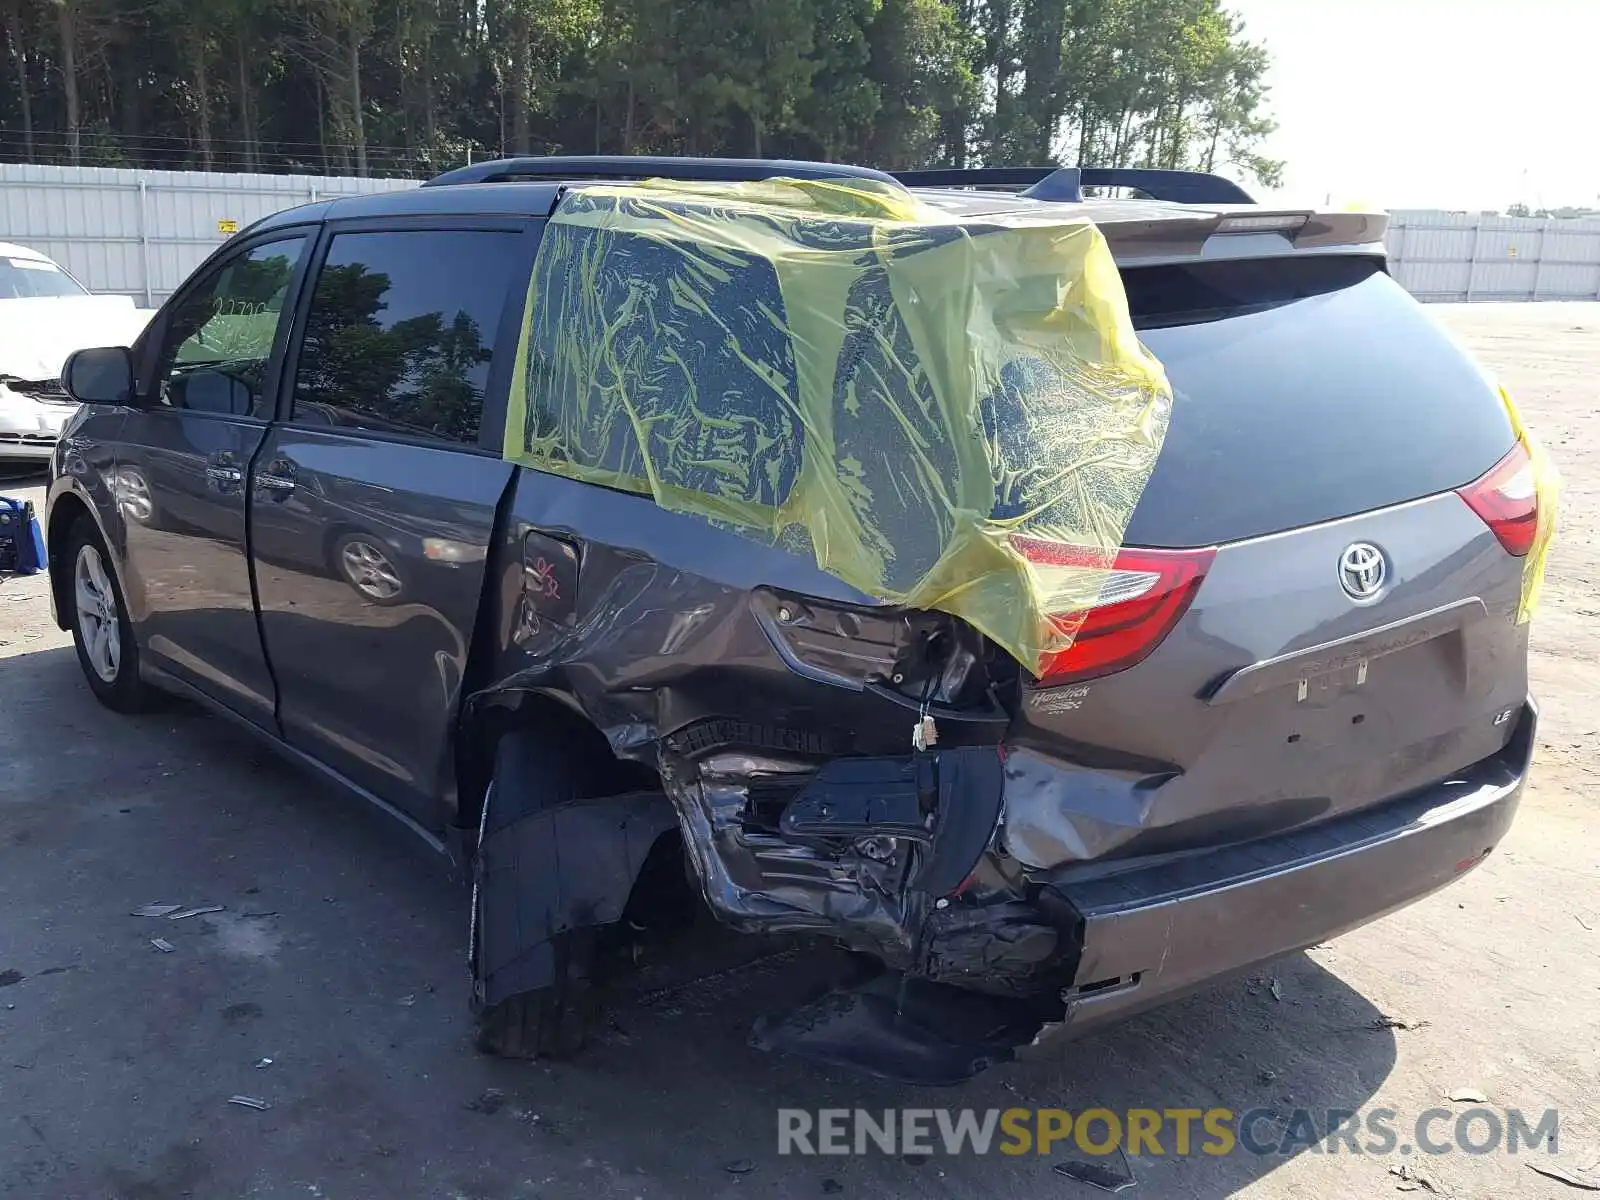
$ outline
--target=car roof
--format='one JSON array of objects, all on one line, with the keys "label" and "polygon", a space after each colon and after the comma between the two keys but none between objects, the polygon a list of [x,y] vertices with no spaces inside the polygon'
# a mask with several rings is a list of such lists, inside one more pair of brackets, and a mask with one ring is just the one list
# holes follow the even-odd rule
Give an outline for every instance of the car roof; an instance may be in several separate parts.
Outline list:
[{"label": "car roof", "polygon": [[[1248,213],[1247,220],[1273,219],[1275,210],[1230,203],[1190,203],[1144,198],[1088,196],[1080,200],[1065,201],[979,187],[912,187],[919,200],[964,219],[1066,210],[1103,228],[1120,263],[1190,260],[1201,255],[1220,222]],[[563,187],[594,181],[581,177],[571,179],[446,183],[337,198],[279,212],[251,227],[256,232],[315,222],[395,218],[464,217],[535,218],[549,216]],[[1296,249],[1341,250],[1382,254],[1381,239],[1386,220],[1382,215],[1294,211],[1309,222],[1292,241],[1276,235],[1226,238],[1219,257],[1253,257]]]},{"label": "car roof", "polygon": [[17,244],[0,242],[0,257],[17,258],[46,262],[56,265],[53,259],[39,251]]},{"label": "car roof", "polygon": [[[463,215],[547,216],[564,184],[555,182],[510,181],[506,182],[450,184],[349,196],[286,210],[265,219],[257,228],[324,220],[346,220],[400,216]],[[964,216],[997,215],[1059,207],[1063,202],[1037,199],[1003,191],[944,188],[914,188],[915,195],[939,209]],[[1143,220],[1180,218],[1224,210],[1229,206],[1204,206],[1143,199],[1087,199],[1071,206],[1098,220]]]},{"label": "car roof", "polygon": [[554,183],[507,182],[412,188],[350,196],[287,209],[263,219],[252,228],[257,231],[318,221],[399,217],[474,216],[542,217],[549,214],[561,185]]}]

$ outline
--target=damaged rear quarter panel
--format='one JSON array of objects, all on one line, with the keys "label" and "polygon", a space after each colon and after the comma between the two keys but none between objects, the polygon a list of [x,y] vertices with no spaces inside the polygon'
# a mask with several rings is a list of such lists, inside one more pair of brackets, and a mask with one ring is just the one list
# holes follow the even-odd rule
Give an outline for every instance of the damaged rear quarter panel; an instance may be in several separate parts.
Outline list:
[{"label": "damaged rear quarter panel", "polygon": [[[753,703],[780,723],[811,724],[828,719],[827,707],[840,701],[838,694],[819,695],[788,672],[750,608],[750,592],[763,584],[865,607],[877,603],[800,558],[712,527],[700,518],[667,512],[650,499],[521,468],[499,548],[496,588],[494,689],[541,690],[573,701],[605,735],[619,755],[653,762],[654,740],[704,716],[748,716]],[[529,534],[569,545],[578,557],[577,593],[571,604],[560,600],[556,613],[536,594],[531,614],[525,605],[524,546]]]},{"label": "damaged rear quarter panel", "polygon": [[[887,623],[906,618],[820,570],[809,559],[760,545],[691,515],[668,512],[650,499],[523,468],[519,472],[496,552],[491,683],[476,692],[474,708],[529,694],[551,695],[583,713],[607,738],[615,754],[656,768],[679,815],[684,841],[707,902],[723,922],[752,932],[832,932],[899,965],[911,965],[931,897],[913,887],[909,843],[880,859],[780,834],[776,814],[824,762],[843,756],[908,756],[916,711],[880,694],[809,678],[787,665],[757,614],[764,588],[844,605],[871,623],[876,610]],[[1005,725],[941,726],[941,744],[996,744]]]}]

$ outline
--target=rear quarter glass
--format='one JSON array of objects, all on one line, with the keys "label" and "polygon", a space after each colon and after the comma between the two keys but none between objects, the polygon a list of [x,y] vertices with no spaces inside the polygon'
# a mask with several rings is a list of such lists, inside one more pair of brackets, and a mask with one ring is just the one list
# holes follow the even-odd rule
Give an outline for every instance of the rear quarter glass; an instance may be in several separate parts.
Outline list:
[{"label": "rear quarter glass", "polygon": [[1498,394],[1473,361],[1372,258],[1328,257],[1252,260],[1127,269],[1123,276],[1138,334],[1167,370],[1175,394],[1172,420],[1157,465],[1127,528],[1126,545],[1190,548],[1241,540],[1357,514],[1457,488],[1473,481],[1505,455],[1516,439]]}]

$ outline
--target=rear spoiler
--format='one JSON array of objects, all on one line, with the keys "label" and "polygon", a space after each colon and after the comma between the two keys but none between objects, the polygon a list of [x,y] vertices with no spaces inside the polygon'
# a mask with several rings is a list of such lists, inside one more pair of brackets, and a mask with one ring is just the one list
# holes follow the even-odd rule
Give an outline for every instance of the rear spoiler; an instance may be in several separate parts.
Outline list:
[{"label": "rear spoiler", "polygon": [[1130,168],[1072,167],[1002,167],[994,168],[913,170],[893,173],[906,187],[1014,189],[1033,199],[1060,202],[1081,202],[1083,187],[1117,187],[1135,189],[1156,200],[1193,204],[1251,204],[1254,199],[1234,182],[1205,172]]},{"label": "rear spoiler", "polygon": [[1389,219],[1385,213],[1331,212],[1290,208],[1261,208],[1242,188],[1227,179],[1200,172],[1121,168],[1000,167],[969,169],[937,169],[894,172],[895,178],[906,187],[1010,192],[1042,202],[1081,202],[1083,187],[1133,188],[1153,200],[1196,206],[1193,211],[1158,208],[1140,212],[1139,202],[1095,207],[1093,214],[1121,264],[1185,261],[1201,258],[1244,258],[1298,251],[1379,253]]},{"label": "rear spoiler", "polygon": [[1121,266],[1205,259],[1257,258],[1298,252],[1384,254],[1382,244],[1388,222],[1387,213],[1325,212],[1303,209],[1199,210],[1158,210],[1159,214],[1143,218],[1131,204],[1121,205],[1103,214],[1091,210],[1094,222],[1101,229]]}]

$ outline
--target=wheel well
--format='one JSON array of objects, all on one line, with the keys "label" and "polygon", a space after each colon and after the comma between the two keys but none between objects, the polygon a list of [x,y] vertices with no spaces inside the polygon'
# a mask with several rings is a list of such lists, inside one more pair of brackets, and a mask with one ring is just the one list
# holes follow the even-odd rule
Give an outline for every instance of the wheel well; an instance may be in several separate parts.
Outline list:
[{"label": "wheel well", "polygon": [[67,493],[58,498],[50,513],[46,530],[47,559],[50,565],[50,576],[57,627],[65,631],[70,629],[69,614],[72,602],[70,574],[64,561],[72,527],[80,521],[94,522],[88,507],[78,496]]},{"label": "wheel well", "polygon": [[561,753],[578,757],[583,764],[584,797],[601,797],[660,788],[659,778],[654,769],[643,763],[617,758],[604,734],[584,716],[551,695],[523,692],[508,699],[508,703],[489,706],[463,727],[457,754],[459,811],[456,822],[466,829],[476,825],[494,768],[495,752],[500,738],[513,731],[531,731],[561,748]]}]

